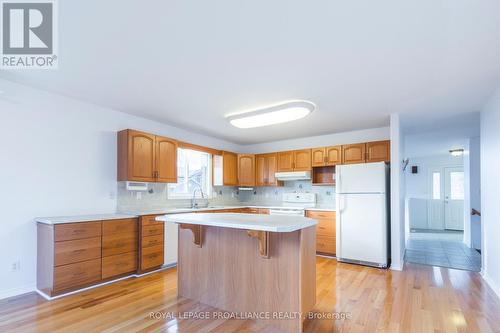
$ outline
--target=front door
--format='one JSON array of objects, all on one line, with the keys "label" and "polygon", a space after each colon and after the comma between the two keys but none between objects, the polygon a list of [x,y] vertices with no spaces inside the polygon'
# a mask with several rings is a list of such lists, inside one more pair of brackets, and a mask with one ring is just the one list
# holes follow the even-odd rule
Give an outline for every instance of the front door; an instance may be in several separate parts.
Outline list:
[{"label": "front door", "polygon": [[464,173],[462,167],[448,167],[444,169],[444,202],[445,228],[452,230],[464,230]]}]

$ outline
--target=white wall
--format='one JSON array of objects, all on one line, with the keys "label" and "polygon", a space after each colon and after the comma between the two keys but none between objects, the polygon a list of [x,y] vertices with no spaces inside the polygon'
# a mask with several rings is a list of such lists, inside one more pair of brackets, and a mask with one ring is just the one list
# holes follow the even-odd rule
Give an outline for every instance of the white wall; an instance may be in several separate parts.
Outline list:
[{"label": "white wall", "polygon": [[390,120],[391,157],[391,234],[391,261],[392,259],[391,269],[398,270],[403,270],[403,263],[405,247],[405,180],[402,168],[402,161],[405,157],[404,141],[403,130],[401,124],[399,114],[392,114]]},{"label": "white wall", "polygon": [[500,200],[500,178],[498,173],[500,161],[500,88],[481,112],[481,190],[481,205],[483,236],[482,252],[483,256],[483,275],[485,279],[500,297],[500,243],[499,239],[500,235],[500,222],[498,211]]},{"label": "white wall", "polygon": [[241,146],[242,152],[251,153],[262,153],[279,151],[295,149],[299,149],[346,144],[384,140],[388,140],[390,137],[390,131],[389,127],[383,127],[381,128],[377,128],[346,132],[325,135],[292,139],[259,144]]},{"label": "white wall", "polygon": [[[36,230],[33,218],[37,216],[69,215],[95,213],[110,213],[116,210],[116,131],[125,128],[134,128],[217,148],[235,150],[239,147],[230,143],[100,107],[28,88],[5,81],[0,80],[0,90],[9,91],[9,100],[0,98],[0,164],[3,186],[0,196],[2,211],[2,225],[0,229],[0,298],[33,290],[36,279]],[[20,271],[11,272],[11,264],[20,261]]]}]

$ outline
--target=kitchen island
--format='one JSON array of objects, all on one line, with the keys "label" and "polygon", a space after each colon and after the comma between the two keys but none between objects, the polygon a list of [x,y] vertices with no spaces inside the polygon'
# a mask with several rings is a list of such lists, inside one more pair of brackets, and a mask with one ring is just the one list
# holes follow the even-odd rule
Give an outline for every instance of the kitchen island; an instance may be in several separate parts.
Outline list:
[{"label": "kitchen island", "polygon": [[316,221],[307,217],[227,213],[195,213],[159,216],[156,220],[179,224],[178,279],[178,296],[192,299],[239,316],[258,315],[259,320],[266,320],[267,324],[283,332],[301,333],[304,316],[313,309],[316,299],[316,267],[315,263]]}]

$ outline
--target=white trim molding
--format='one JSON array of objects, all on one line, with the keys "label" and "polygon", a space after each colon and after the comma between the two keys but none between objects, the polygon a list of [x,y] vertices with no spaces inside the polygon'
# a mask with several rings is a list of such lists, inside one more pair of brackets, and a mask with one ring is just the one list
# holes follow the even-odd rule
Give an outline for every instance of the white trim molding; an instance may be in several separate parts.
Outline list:
[{"label": "white trim molding", "polygon": [[480,273],[483,279],[488,285],[495,293],[497,296],[498,297],[500,298],[500,288],[489,275],[486,271],[482,270]]}]

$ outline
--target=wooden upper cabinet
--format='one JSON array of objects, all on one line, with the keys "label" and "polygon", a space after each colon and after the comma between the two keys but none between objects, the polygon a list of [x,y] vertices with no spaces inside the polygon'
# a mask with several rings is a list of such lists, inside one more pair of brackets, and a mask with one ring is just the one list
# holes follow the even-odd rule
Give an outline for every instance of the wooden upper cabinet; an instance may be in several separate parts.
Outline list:
[{"label": "wooden upper cabinet", "polygon": [[282,182],[276,180],[275,175],[277,168],[278,154],[274,153],[268,154],[261,154],[255,156],[255,170],[256,168],[255,176],[256,174],[255,185],[258,186],[278,186],[282,185]]},{"label": "wooden upper cabinet", "polygon": [[275,174],[277,171],[277,165],[278,157],[276,153],[272,153],[270,154],[266,154],[267,166],[267,180],[266,185],[269,186],[279,186],[283,185],[283,181],[279,181],[275,178]]},{"label": "wooden upper cabinet", "polygon": [[311,163],[312,167],[324,166],[325,164],[326,159],[325,148],[316,148],[311,150],[311,159],[312,159]]},{"label": "wooden upper cabinet", "polygon": [[389,140],[385,141],[370,142],[366,143],[366,162],[379,162],[383,161],[386,162],[390,162],[390,141]]},{"label": "wooden upper cabinet", "polygon": [[359,144],[343,145],[342,148],[342,163],[345,164],[365,163],[366,144],[365,143],[361,143]]},{"label": "wooden upper cabinet", "polygon": [[306,149],[304,150],[300,150],[294,151],[294,171],[306,171],[311,170],[311,149]]},{"label": "wooden upper cabinet", "polygon": [[155,155],[156,151],[155,146],[155,137],[154,135],[133,130],[124,130],[119,132],[118,133],[118,180],[123,181],[127,180],[132,181],[140,181],[151,182],[155,181]]},{"label": "wooden upper cabinet", "polygon": [[222,165],[223,171],[223,186],[238,186],[238,155],[234,153],[223,151],[222,154],[223,161]]},{"label": "wooden upper cabinet", "polygon": [[117,155],[118,168],[117,173],[118,177],[118,181],[133,181],[156,182],[176,182],[177,164],[177,144],[175,140],[170,139],[134,130],[128,129],[118,132],[118,157]]},{"label": "wooden upper cabinet", "polygon": [[162,182],[173,183],[177,182],[177,141],[164,137],[156,136],[156,182]]},{"label": "wooden upper cabinet", "polygon": [[294,152],[292,151],[287,151],[283,152],[279,152],[277,155],[278,160],[278,164],[277,168],[279,172],[284,172],[293,171],[294,169]]},{"label": "wooden upper cabinet", "polygon": [[238,154],[238,182],[240,186],[255,186],[255,155],[247,154]]},{"label": "wooden upper cabinet", "polygon": [[332,146],[330,147],[326,147],[325,150],[325,155],[326,160],[325,165],[330,166],[336,165],[342,163],[342,150],[341,146]]},{"label": "wooden upper cabinet", "polygon": [[341,146],[332,146],[330,147],[315,148],[311,150],[311,167],[331,166],[341,164],[342,161]]},{"label": "wooden upper cabinet", "polygon": [[268,168],[267,164],[268,160],[267,161],[266,155],[256,155],[255,158],[255,185],[258,186],[263,186],[267,185],[267,168]]},{"label": "wooden upper cabinet", "polygon": [[287,151],[278,153],[278,162],[277,171],[281,172],[298,171],[306,171],[311,169],[311,149],[303,149],[305,150]]}]

